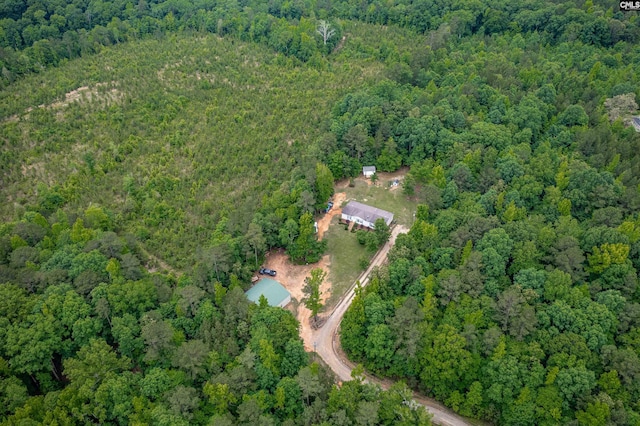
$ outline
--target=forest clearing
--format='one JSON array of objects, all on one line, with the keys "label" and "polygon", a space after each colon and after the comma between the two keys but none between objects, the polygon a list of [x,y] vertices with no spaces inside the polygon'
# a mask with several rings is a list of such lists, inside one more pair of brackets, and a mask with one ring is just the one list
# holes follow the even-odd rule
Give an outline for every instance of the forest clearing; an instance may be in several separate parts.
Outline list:
[{"label": "forest clearing", "polygon": [[[155,426],[261,425],[282,426],[371,424],[410,425],[489,423],[499,426],[632,426],[640,424],[640,136],[633,126],[640,98],[640,19],[613,0],[443,2],[438,0],[226,1],[61,1],[53,2],[8,1],[0,5],[0,319],[0,424],[147,424]],[[286,309],[248,301],[245,292],[262,266],[289,289],[296,302]],[[341,211],[350,201],[348,223],[340,223]],[[415,392],[433,412],[411,402]],[[310,353],[314,348],[339,379]],[[334,207],[322,215],[332,195]]]}]

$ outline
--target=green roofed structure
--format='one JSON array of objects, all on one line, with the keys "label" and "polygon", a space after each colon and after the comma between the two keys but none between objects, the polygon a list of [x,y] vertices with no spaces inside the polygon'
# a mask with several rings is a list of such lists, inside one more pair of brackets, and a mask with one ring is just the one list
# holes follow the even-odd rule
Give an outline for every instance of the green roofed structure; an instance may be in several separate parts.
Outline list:
[{"label": "green roofed structure", "polygon": [[291,300],[291,294],[278,282],[269,278],[263,278],[245,293],[248,299],[254,303],[258,304],[261,296],[264,295],[267,300],[269,305],[272,306],[285,307]]}]

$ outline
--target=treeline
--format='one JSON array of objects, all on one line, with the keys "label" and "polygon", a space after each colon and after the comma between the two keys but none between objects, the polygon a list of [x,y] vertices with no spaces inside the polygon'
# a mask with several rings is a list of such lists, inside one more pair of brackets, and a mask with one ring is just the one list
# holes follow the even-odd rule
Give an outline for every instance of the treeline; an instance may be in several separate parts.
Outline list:
[{"label": "treeline", "polygon": [[[637,110],[638,78],[632,71],[639,57],[630,44],[619,43],[620,54],[576,41],[555,47],[543,47],[536,35],[499,36],[493,41],[476,36],[457,41],[449,40],[447,47],[435,51],[429,48],[400,53],[392,46],[383,46],[373,54],[386,56],[388,81],[347,95],[335,105],[332,112],[331,135],[319,142],[335,178],[358,176],[362,166],[374,164],[382,171],[393,171],[402,165],[414,165],[433,158],[442,164],[443,170],[458,175],[463,188],[485,191],[499,177],[509,183],[512,178],[505,170],[514,164],[503,157],[502,174],[481,165],[485,157],[494,160],[505,155],[513,147],[524,143],[533,149],[545,142],[562,154],[581,150],[597,168],[611,163],[629,189],[638,183],[634,153],[639,140],[632,127],[623,127],[624,121]],[[625,197],[633,197],[632,207],[638,204],[634,191],[627,191]],[[409,177],[410,183],[421,172],[414,172]],[[459,151],[474,149],[463,156]]]},{"label": "treeline", "polygon": [[[313,263],[319,261],[326,248],[326,241],[318,241],[315,228],[314,213],[325,206],[328,198],[333,192],[333,177],[327,166],[317,163],[306,176],[294,176],[300,169],[295,170],[290,183],[284,182],[280,188],[261,200],[261,205],[247,225],[237,222],[232,226],[228,217],[224,213],[206,239],[200,242],[195,253],[181,257],[183,262],[188,259],[191,279],[196,285],[205,288],[217,283],[228,286],[234,283],[238,285],[248,283],[259,267],[267,251],[276,248],[284,248],[294,263]],[[47,188],[42,185],[37,203],[29,206],[28,217],[37,217],[39,222],[47,223],[45,217],[61,217],[63,210],[74,210],[67,207],[66,192],[57,187]],[[32,290],[47,286],[37,280],[48,282],[45,277],[31,269],[27,269],[0,276],[0,282],[13,282],[22,278],[32,281]],[[86,216],[98,211],[100,218],[100,224],[112,231],[123,233],[135,241],[136,237],[114,224],[114,212],[97,207],[91,207],[85,212]],[[6,249],[26,245],[24,241],[14,237],[4,239]],[[158,215],[151,212],[142,217],[149,227],[160,226],[153,220]],[[124,264],[141,264],[128,253],[124,255]],[[43,231],[32,225],[25,225],[28,232],[35,232],[41,239]],[[27,261],[35,256],[33,249],[24,249]],[[148,246],[155,249],[161,241],[147,240]],[[149,238],[148,232],[144,228],[137,231],[142,237]],[[67,265],[73,262],[67,259],[55,261]],[[142,195],[134,191],[130,195],[133,199]],[[116,239],[116,234],[111,232],[107,238]],[[99,282],[105,274],[101,276],[91,278]],[[75,220],[74,225],[82,226],[83,222]],[[47,239],[46,246],[51,249],[51,241]],[[96,265],[102,267],[103,259]],[[62,222],[68,221],[64,215]],[[98,219],[91,219],[92,224]],[[69,256],[77,254],[72,251]]]},{"label": "treeline", "polygon": [[619,2],[610,0],[594,2],[591,0],[581,1],[552,2],[543,0],[527,1],[451,2],[442,0],[396,1],[392,3],[380,1],[367,1],[357,2],[346,0],[339,0],[332,3],[335,13],[342,18],[359,20],[364,22],[387,25],[397,25],[407,27],[421,33],[438,30],[435,34],[436,38],[444,33],[454,35],[460,38],[474,34],[533,33],[539,34],[545,43],[555,44],[566,41],[580,40],[584,43],[598,46],[611,47],[620,41],[635,42],[640,38],[640,29],[633,15],[620,10]]},{"label": "treeline", "polygon": [[[459,38],[475,34],[534,33],[539,35],[542,42],[553,44],[577,40],[589,45],[610,47],[621,41],[634,43],[640,40],[640,28],[632,16],[619,10],[619,3],[611,1],[596,5],[592,1],[556,3],[540,0],[533,2],[492,2],[487,5],[473,2],[454,4],[436,1],[365,2],[339,1],[333,3],[302,1],[239,2],[197,1],[140,1],[136,4],[121,0],[112,2],[91,2],[73,1],[30,4],[26,1],[6,2],[0,10],[0,39],[2,80],[5,84],[26,73],[35,72],[68,59],[97,52],[103,47],[134,39],[151,36],[158,37],[177,30],[215,33],[221,36],[228,35],[247,41],[265,43],[275,50],[303,61],[316,60],[332,51],[342,38],[342,30],[336,18],[358,20],[369,23],[404,26],[420,33],[430,33],[434,45],[439,47],[450,34]],[[317,32],[318,19],[327,20],[334,31],[327,40]]]},{"label": "treeline", "polygon": [[333,21],[328,22],[327,40],[318,31],[318,20],[310,18],[309,9],[293,5],[288,2],[255,2],[241,6],[238,2],[190,2],[168,1],[151,2],[141,1],[134,5],[129,1],[100,2],[69,1],[30,4],[19,1],[5,3],[0,10],[0,66],[3,71],[1,77],[4,85],[27,73],[40,71],[45,67],[58,65],[62,61],[98,52],[105,46],[147,37],[161,37],[168,33],[178,31],[207,32],[235,37],[241,40],[265,43],[275,50],[305,62],[331,52],[341,38],[341,27]]},{"label": "treeline", "polygon": [[0,229],[0,408],[0,424],[80,424],[229,425],[233,424],[292,425],[366,421],[372,424],[431,424],[425,410],[403,404],[412,394],[401,384],[386,392],[358,380],[336,387],[330,374],[315,363],[311,363],[298,334],[299,324],[289,311],[248,302],[238,279],[232,275],[230,284],[200,281],[188,275],[175,276],[148,272],[145,267],[148,260],[133,236],[114,234],[113,218],[95,205],[74,219],[58,208],[47,216],[29,211],[18,222],[4,223]]},{"label": "treeline", "polygon": [[362,164],[375,164],[384,171],[403,165],[412,166],[402,185],[405,194],[421,201],[410,233],[399,236],[389,256],[389,265],[376,271],[369,286],[359,291],[342,324],[341,342],[350,357],[377,374],[404,380],[463,414],[506,425],[605,424],[634,425],[640,420],[636,402],[640,396],[640,351],[637,336],[640,325],[640,229],[637,154],[640,150],[640,135],[622,121],[637,110],[638,78],[630,71],[638,57],[627,42],[618,43],[619,57],[612,50],[576,40],[543,47],[539,34],[487,37],[478,35],[446,43],[445,48],[391,62],[388,76],[395,80],[346,95],[333,109],[332,142],[325,145],[331,171],[349,176]]}]

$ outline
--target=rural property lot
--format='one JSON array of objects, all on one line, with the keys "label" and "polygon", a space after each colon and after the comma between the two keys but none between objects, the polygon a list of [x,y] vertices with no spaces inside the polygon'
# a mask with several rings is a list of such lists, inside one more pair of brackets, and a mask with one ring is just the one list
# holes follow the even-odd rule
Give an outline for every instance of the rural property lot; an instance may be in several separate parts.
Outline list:
[{"label": "rural property lot", "polygon": [[321,287],[321,297],[325,305],[322,312],[330,312],[357,278],[363,271],[360,261],[364,258],[370,261],[373,255],[357,242],[355,233],[346,231],[339,221],[343,205],[352,200],[370,204],[394,213],[399,224],[410,226],[417,203],[408,199],[402,193],[400,186],[392,186],[388,184],[395,180],[403,180],[406,169],[395,173],[379,173],[379,180],[375,185],[363,177],[355,178],[355,187],[348,187],[348,180],[336,184],[336,192],[332,198],[334,205],[332,209],[318,218],[318,238],[328,240],[327,252],[318,263],[307,265],[295,265],[290,262],[285,252],[281,250],[268,252],[263,267],[276,270],[278,274],[276,278],[290,293],[295,302],[292,308],[301,325],[301,335],[308,351],[313,349],[309,342],[312,331],[309,320],[311,312],[302,304],[304,280],[310,275],[311,268],[321,268],[328,273]]}]

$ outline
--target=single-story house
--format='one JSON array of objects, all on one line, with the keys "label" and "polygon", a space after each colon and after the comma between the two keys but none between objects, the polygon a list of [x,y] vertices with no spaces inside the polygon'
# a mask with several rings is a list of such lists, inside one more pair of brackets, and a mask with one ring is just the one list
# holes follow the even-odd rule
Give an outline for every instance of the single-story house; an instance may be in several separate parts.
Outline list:
[{"label": "single-story house", "polygon": [[262,278],[252,287],[248,290],[245,294],[249,300],[257,304],[258,304],[261,296],[265,296],[269,305],[272,306],[285,307],[291,300],[291,295],[280,283],[275,280],[268,278]]},{"label": "single-story house", "polygon": [[374,166],[364,166],[363,169],[363,175],[368,178],[369,177],[376,173],[376,167]]},{"label": "single-story house", "polygon": [[354,222],[359,225],[372,229],[376,226],[374,224],[376,220],[380,218],[384,219],[386,224],[390,225],[394,217],[393,213],[374,207],[370,206],[354,201],[350,201],[342,210],[341,219],[350,222]]}]

